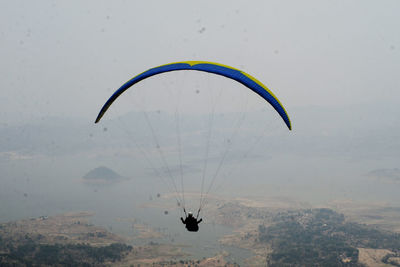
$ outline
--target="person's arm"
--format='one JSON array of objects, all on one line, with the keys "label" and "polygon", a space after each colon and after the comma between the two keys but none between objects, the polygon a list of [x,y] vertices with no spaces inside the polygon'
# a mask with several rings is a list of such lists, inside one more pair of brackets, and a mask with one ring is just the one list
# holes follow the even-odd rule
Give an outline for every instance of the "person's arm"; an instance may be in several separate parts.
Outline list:
[{"label": "person's arm", "polygon": [[202,218],[198,221],[197,220],[198,225],[201,221],[202,223]]},{"label": "person's arm", "polygon": [[183,224],[186,224],[183,218],[182,217],[180,218]]}]

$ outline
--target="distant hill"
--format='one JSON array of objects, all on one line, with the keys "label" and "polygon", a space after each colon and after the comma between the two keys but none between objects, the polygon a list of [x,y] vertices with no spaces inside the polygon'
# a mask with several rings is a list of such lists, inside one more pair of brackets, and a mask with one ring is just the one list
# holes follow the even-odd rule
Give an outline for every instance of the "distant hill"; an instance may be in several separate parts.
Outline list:
[{"label": "distant hill", "polygon": [[104,183],[108,184],[111,183],[118,182],[123,179],[123,177],[111,169],[104,166],[101,166],[94,169],[90,170],[87,174],[83,176],[83,180],[87,183],[98,183],[102,184]]},{"label": "distant hill", "polygon": [[375,178],[382,179],[393,182],[400,182],[400,169],[396,168],[392,168],[394,169],[378,169],[370,171],[367,175]]}]

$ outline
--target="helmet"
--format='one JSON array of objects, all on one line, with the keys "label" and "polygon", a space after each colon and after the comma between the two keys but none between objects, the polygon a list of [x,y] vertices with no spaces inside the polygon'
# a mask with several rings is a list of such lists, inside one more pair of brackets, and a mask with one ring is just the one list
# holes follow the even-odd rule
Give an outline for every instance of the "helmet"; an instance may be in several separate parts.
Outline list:
[{"label": "helmet", "polygon": [[188,212],[188,217],[192,217],[193,215],[193,213],[192,212]]}]

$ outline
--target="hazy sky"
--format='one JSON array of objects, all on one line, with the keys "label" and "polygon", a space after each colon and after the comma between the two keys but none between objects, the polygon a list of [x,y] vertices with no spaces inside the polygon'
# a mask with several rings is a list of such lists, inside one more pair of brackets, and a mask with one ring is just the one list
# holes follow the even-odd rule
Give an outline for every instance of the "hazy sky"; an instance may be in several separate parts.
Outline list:
[{"label": "hazy sky", "polygon": [[[225,0],[179,1],[171,0],[113,1],[0,0],[0,174],[1,178],[0,195],[7,203],[0,212],[0,220],[13,218],[12,214],[49,214],[52,206],[58,212],[61,207],[81,208],[80,203],[94,203],[92,208],[103,209],[89,193],[103,196],[107,191],[95,193],[76,182],[91,169],[104,165],[127,177],[151,177],[149,169],[163,170],[180,166],[180,144],[182,140],[183,165],[191,172],[185,178],[199,183],[204,176],[208,185],[229,152],[216,184],[223,184],[223,177],[229,177],[232,189],[250,195],[255,192],[294,197],[322,201],[350,196],[370,200],[383,199],[400,206],[399,185],[382,182],[365,175],[372,172],[389,173],[399,168],[400,144],[400,0],[286,1]],[[289,132],[276,112],[263,112],[271,107],[239,83],[211,74],[195,72],[177,72],[153,77],[136,85],[113,105],[99,126],[93,123],[102,105],[118,87],[135,75],[154,66],[185,60],[214,61],[241,69],[265,83],[281,101],[292,119],[293,131]],[[181,120],[164,112],[149,112],[155,131],[161,138],[161,146],[168,157],[168,164],[164,164],[161,153],[154,153],[158,143],[142,112],[125,115],[127,130],[135,130],[135,134],[127,135],[121,119],[105,121],[128,111],[145,109],[174,111],[185,101],[187,109],[209,110],[212,105],[207,90],[217,96],[220,88],[225,89],[218,111],[239,111],[234,114],[216,114],[214,126],[208,116],[196,116],[181,113]],[[120,184],[127,196],[132,188],[146,194],[156,194],[155,189],[143,189],[132,180],[128,186]],[[243,125],[237,126],[243,106],[259,110],[247,113]],[[130,203],[112,187],[108,197],[118,195],[121,203]],[[172,88],[184,92],[177,99],[170,93]],[[249,159],[244,161],[246,151],[251,151]],[[105,206],[106,214],[114,209]],[[182,136],[178,135],[178,120]],[[146,166],[146,154],[151,157]],[[209,153],[208,142],[213,150]],[[147,154],[140,152],[144,147]]]},{"label": "hazy sky", "polygon": [[295,107],[308,105],[335,106],[370,103],[400,103],[400,30],[400,1],[390,1],[231,1],[5,1],[0,1],[0,89],[0,120],[46,116],[69,116],[90,118],[94,119],[100,107],[113,91],[132,76],[151,67],[171,62],[186,60],[204,60],[218,62],[243,69],[268,85],[289,110]]}]

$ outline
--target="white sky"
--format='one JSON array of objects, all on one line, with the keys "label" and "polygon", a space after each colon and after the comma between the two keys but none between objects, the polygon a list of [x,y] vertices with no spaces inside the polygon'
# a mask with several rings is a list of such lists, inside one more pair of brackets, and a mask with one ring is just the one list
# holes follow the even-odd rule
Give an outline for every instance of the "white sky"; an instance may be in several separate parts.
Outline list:
[{"label": "white sky", "polygon": [[202,60],[218,62],[239,68],[251,74],[266,84],[273,91],[289,110],[294,107],[310,105],[335,106],[369,103],[400,103],[400,1],[321,1],[214,1],[16,1],[5,1],[0,1],[0,122],[15,118],[25,118],[45,116],[67,116],[95,118],[101,106],[114,90],[131,77],[151,67],[171,62],[186,60]]}]

